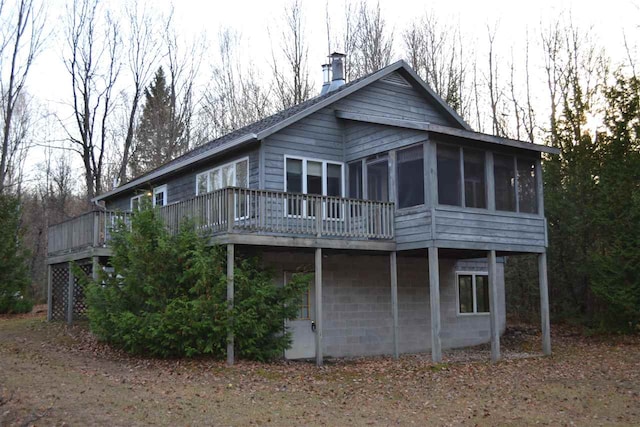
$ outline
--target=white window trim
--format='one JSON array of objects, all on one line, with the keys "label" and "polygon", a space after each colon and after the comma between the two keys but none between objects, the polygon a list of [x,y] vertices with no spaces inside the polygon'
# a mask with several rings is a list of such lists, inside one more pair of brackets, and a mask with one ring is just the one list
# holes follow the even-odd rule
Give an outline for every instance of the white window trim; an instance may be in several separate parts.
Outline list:
[{"label": "white window trim", "polygon": [[134,200],[138,200],[138,208],[137,210],[141,209],[139,208],[140,204],[145,196],[148,196],[147,193],[142,193],[144,194],[139,194],[130,198],[130,211],[133,212],[134,210]]},{"label": "white window trim", "polygon": [[[195,192],[196,196],[201,194],[205,194],[212,191],[208,189],[211,188],[210,177],[210,173],[220,170],[233,164],[235,168],[238,163],[245,161],[247,162],[247,189],[249,185],[250,165],[249,157],[247,156],[229,162],[221,165],[196,174],[195,185]],[[198,186],[199,177],[206,174],[207,188],[208,192],[204,193],[200,193]],[[233,181],[233,186],[237,186],[237,174],[235,170],[234,170]]]},{"label": "white window trim", "polygon": [[[330,196],[333,197],[345,197],[345,166],[344,162],[340,162],[321,159],[287,155],[285,155],[284,158],[283,177],[284,185],[284,192],[288,192],[287,185],[287,160],[289,159],[302,161],[302,194],[307,194],[307,162],[314,162],[321,163],[322,167],[322,196],[327,196],[327,165],[329,164],[341,166],[341,181],[340,196]],[[315,218],[315,216],[307,214],[307,208],[306,203],[302,203],[302,210],[301,215],[297,215],[289,214],[287,206],[287,200],[284,200],[284,206],[285,212],[287,217],[296,218]],[[323,206],[323,219],[338,220],[344,217],[343,212],[341,212],[340,218],[327,218],[326,210]]]},{"label": "white window trim", "polygon": [[[456,301],[456,312],[458,316],[466,317],[467,316],[486,316],[490,314],[490,312],[477,312],[477,305],[476,282],[476,276],[488,276],[488,271],[456,271],[455,281]],[[473,308],[473,313],[464,313],[460,312],[460,304],[459,281],[459,276],[464,276],[467,275],[472,275],[472,286]],[[489,288],[489,292],[491,291]]]},{"label": "white window trim", "polygon": [[160,193],[163,193],[164,204],[161,206],[166,206],[168,203],[168,197],[167,186],[166,184],[154,188],[153,191],[152,205],[155,207],[156,205],[156,195]]}]

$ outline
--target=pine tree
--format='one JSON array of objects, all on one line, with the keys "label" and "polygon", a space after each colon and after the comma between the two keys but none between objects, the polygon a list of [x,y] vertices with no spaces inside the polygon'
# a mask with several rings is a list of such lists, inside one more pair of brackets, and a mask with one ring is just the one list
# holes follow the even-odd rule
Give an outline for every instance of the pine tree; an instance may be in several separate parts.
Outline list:
[{"label": "pine tree", "polygon": [[176,113],[176,101],[175,92],[167,82],[161,66],[156,73],[153,81],[145,91],[145,100],[141,117],[136,134],[136,146],[132,155],[130,165],[133,176],[137,176],[156,168],[170,160],[182,154],[188,147],[188,140],[185,126]]}]

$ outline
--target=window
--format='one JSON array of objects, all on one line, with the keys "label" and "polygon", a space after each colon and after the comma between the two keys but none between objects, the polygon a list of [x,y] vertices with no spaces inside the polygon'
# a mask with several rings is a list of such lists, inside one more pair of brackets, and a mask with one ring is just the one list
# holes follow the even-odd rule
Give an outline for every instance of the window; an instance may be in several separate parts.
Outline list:
[{"label": "window", "polygon": [[367,163],[367,194],[366,196],[368,200],[383,201],[389,201],[388,182],[389,175],[388,172],[388,160],[385,156],[384,158],[373,160]]},{"label": "window", "polygon": [[464,168],[464,181],[465,203],[465,207],[486,208],[485,185],[485,153],[481,151],[472,150],[464,148],[463,152]]},{"label": "window", "polygon": [[137,211],[141,209],[145,198],[151,197],[151,193],[143,193],[132,197],[130,201],[130,205],[131,211]]},{"label": "window", "polygon": [[[319,195],[341,197],[343,194],[343,165],[340,163],[321,160],[315,160],[285,156],[285,191],[292,193],[315,194]],[[287,200],[287,209],[288,215],[316,215],[313,211],[314,207],[310,206],[305,206],[300,199],[291,198]],[[339,212],[330,212],[329,217],[333,218],[338,216]]]},{"label": "window", "polygon": [[515,189],[515,181],[514,160],[513,156],[509,156],[494,154],[494,170],[495,192],[495,202],[497,210],[510,211],[516,212]]},{"label": "window", "polygon": [[517,173],[518,191],[519,211],[527,213],[538,213],[537,198],[537,184],[535,160],[518,158],[517,161]]},{"label": "window", "polygon": [[361,161],[357,161],[348,165],[349,171],[349,197],[358,199],[362,199],[364,197],[363,192],[363,176],[362,174],[363,170]]},{"label": "window", "polygon": [[438,200],[439,204],[461,206],[460,167],[460,149],[456,147],[441,145],[437,145],[437,168],[438,190]]},{"label": "window", "polygon": [[[306,290],[302,295],[298,303],[298,309],[297,320],[307,320],[311,318],[310,313],[310,283]],[[285,271],[284,275],[285,285],[289,283],[295,275],[304,273],[302,273]]]},{"label": "window", "polygon": [[248,158],[244,158],[201,173],[196,176],[196,195],[202,194],[213,191],[232,186],[239,187],[248,188],[248,166],[249,162]]},{"label": "window", "polygon": [[167,203],[167,185],[163,185],[158,187],[154,188],[153,193],[153,206],[156,207],[161,207],[166,205]]},{"label": "window", "polygon": [[468,314],[487,313],[490,311],[489,306],[489,287],[488,276],[486,272],[478,273],[472,272],[468,273],[457,273],[458,303],[458,314]]},{"label": "window", "polygon": [[424,204],[424,175],[423,146],[419,145],[406,149],[397,151],[397,163],[398,207],[403,208],[420,205]]}]

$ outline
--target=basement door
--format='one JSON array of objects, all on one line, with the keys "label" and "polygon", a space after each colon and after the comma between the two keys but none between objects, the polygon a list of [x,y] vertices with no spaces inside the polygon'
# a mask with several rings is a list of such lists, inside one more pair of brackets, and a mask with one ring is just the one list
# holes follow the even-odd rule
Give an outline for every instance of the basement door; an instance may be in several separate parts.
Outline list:
[{"label": "basement door", "polygon": [[[299,303],[298,315],[297,319],[286,322],[286,327],[291,334],[292,340],[291,348],[285,350],[285,358],[290,359],[302,359],[315,357],[315,325],[314,320],[315,316],[314,295],[315,291],[314,280],[311,280],[307,289],[307,293],[303,295]],[[284,272],[284,284],[288,283],[293,275],[293,272]]]}]

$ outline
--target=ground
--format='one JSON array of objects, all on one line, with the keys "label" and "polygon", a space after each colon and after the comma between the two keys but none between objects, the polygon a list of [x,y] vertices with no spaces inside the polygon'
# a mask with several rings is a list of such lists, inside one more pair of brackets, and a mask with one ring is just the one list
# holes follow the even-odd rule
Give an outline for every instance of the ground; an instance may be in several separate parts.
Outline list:
[{"label": "ground", "polygon": [[535,356],[541,342],[535,328],[516,327],[508,330],[503,340],[504,360],[496,364],[489,363],[487,347],[445,352],[445,363],[434,365],[427,354],[402,356],[399,361],[384,357],[328,361],[325,367],[319,369],[309,362],[240,363],[228,369],[220,360],[152,360],[128,357],[95,342],[82,323],[71,328],[59,323],[46,323],[40,315],[0,318],[0,425],[333,425],[529,425],[640,425],[640,339],[636,337],[586,337],[556,326],[553,338],[554,352],[552,357]]}]

